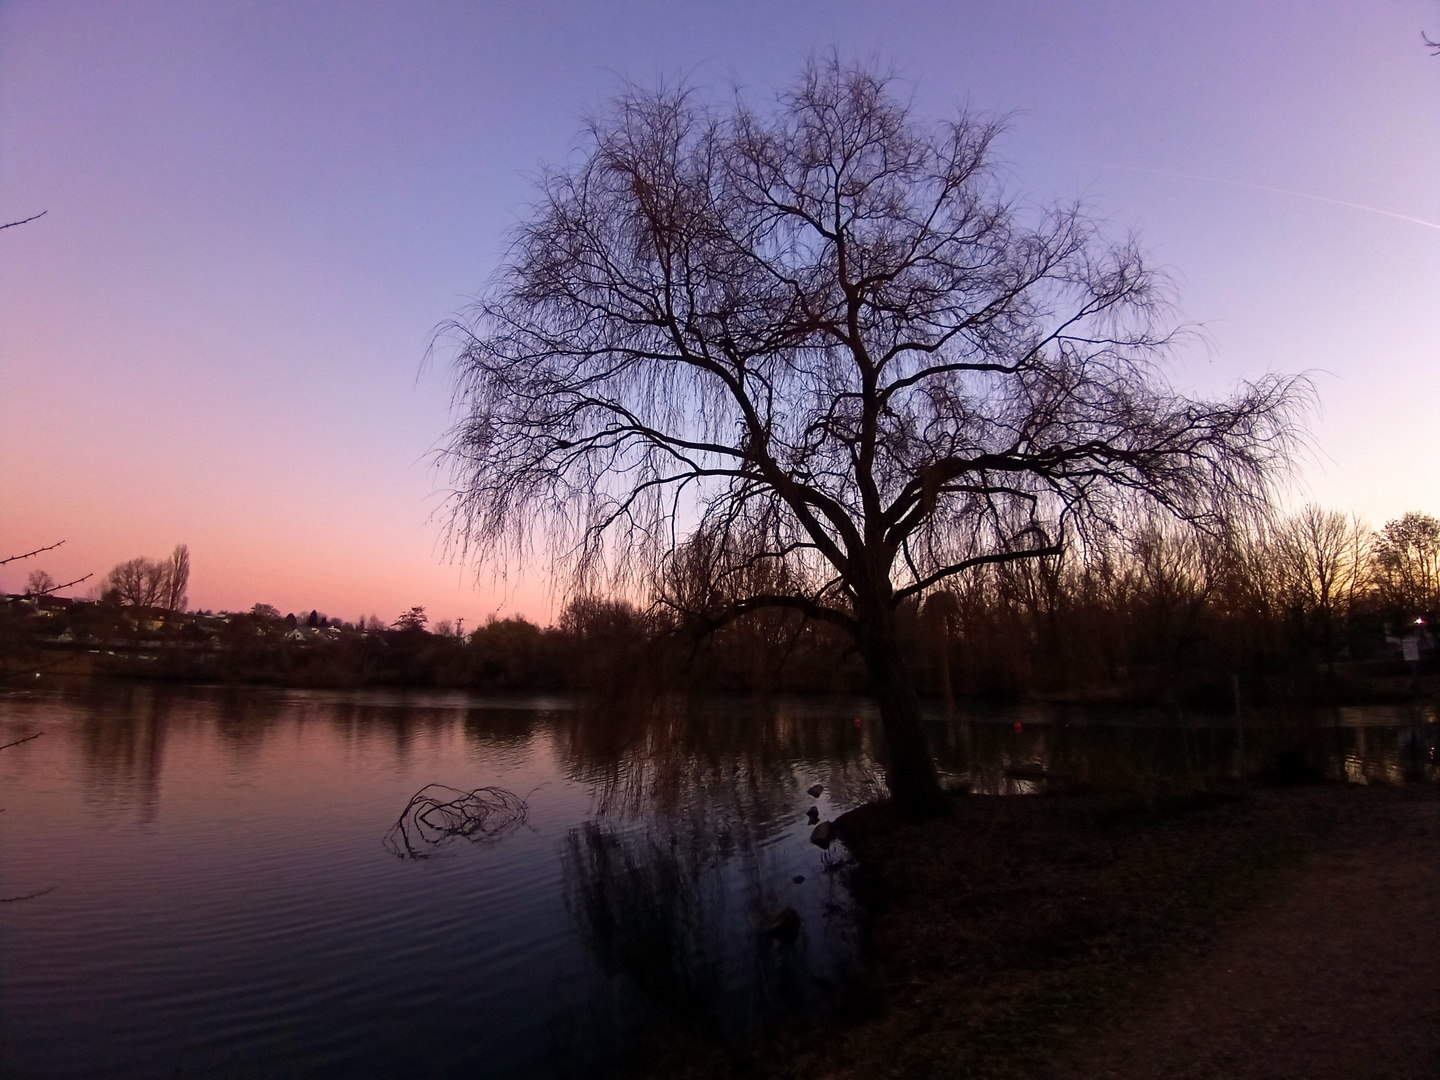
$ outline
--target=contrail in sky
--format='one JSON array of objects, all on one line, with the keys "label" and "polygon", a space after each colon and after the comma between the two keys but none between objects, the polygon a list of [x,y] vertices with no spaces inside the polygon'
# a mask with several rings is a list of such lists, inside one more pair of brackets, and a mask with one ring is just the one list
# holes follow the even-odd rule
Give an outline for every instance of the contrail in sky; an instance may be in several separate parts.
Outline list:
[{"label": "contrail in sky", "polygon": [[1171,170],[1165,170],[1087,161],[1075,163],[1094,167],[1144,173],[1158,176],[1181,178],[1205,182],[1217,183],[1271,193],[1292,196],[1380,215],[1423,226],[1431,229],[1440,230],[1440,223],[1430,221],[1380,208],[1305,192],[1244,181]]}]

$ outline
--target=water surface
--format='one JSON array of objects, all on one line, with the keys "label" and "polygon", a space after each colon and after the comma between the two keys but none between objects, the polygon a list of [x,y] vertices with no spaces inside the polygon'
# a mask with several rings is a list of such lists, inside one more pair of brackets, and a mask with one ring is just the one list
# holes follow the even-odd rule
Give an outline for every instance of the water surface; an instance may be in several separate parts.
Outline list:
[{"label": "water surface", "polygon": [[[122,684],[5,697],[0,742],[43,730],[43,737],[0,753],[0,895],[44,894],[0,907],[0,1069],[6,1077],[153,1076],[531,1076],[624,1067],[627,1048],[673,1031],[738,1043],[782,1015],[818,1016],[835,1003],[855,951],[855,926],[826,854],[808,843],[810,805],[832,817],[831,797],[860,801],[874,782],[864,735],[812,716],[773,715],[761,726],[735,709],[718,716],[703,754],[687,748],[688,769],[664,776],[634,766],[636,732],[625,717],[597,720],[560,701],[480,702],[462,695],[172,688]],[[527,799],[525,823],[486,844],[458,840],[419,860],[396,858],[381,841],[412,793],[436,781],[463,789],[495,784]],[[755,932],[759,919],[786,905],[802,914],[800,937],[784,944]],[[819,781],[829,790],[817,801],[801,790]]]},{"label": "water surface", "polygon": [[[810,845],[809,807],[828,819],[880,791],[873,712],[857,703],[727,701],[664,710],[595,712],[561,699],[483,700],[461,694],[190,688],[121,683],[33,690],[0,697],[0,742],[45,733],[0,755],[0,897],[36,896],[0,906],[0,1070],[6,1077],[157,1076],[311,1077],[587,1075],[638,1068],[673,1035],[741,1047],[776,1023],[813,1024],[865,1007],[861,923],[835,869],[844,852]],[[1241,732],[1232,721],[1068,709],[973,710],[932,725],[931,738],[946,774],[985,792],[1035,791],[1034,770],[1152,790],[1221,777],[1298,737],[1336,779],[1394,783],[1437,778],[1433,711],[1356,709],[1309,720],[1302,731]],[[525,820],[485,842],[452,841],[400,859],[382,841],[411,795],[427,784],[505,788],[526,800]],[[756,929],[767,916],[788,905],[801,915],[797,939],[782,942]]]}]

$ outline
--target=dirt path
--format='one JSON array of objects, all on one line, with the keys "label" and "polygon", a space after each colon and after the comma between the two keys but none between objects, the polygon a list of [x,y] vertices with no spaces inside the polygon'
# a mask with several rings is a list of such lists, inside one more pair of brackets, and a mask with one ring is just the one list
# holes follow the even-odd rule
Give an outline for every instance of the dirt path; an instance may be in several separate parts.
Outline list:
[{"label": "dirt path", "polygon": [[1068,1080],[1182,1078],[1189,1080],[1306,1080],[1440,1077],[1440,799],[1418,798],[1392,802],[1343,827],[1334,844],[1292,872],[1264,903],[1222,932],[1201,960],[1168,974],[1155,989],[1152,1004],[1121,1025],[1073,1048],[1055,1074]]}]

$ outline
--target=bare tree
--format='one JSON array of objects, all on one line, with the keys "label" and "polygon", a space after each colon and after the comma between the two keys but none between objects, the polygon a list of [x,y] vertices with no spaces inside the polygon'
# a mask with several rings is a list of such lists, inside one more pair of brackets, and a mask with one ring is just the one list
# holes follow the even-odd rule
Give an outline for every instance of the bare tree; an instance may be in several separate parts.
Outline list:
[{"label": "bare tree", "polygon": [[1396,519],[1389,521],[1375,538],[1372,567],[1375,582],[1383,602],[1394,617],[1409,618],[1418,615],[1430,615],[1440,610],[1440,519],[1424,513],[1409,512]]},{"label": "bare tree", "polygon": [[161,605],[170,611],[184,611],[188,603],[186,592],[190,570],[188,545],[181,543],[176,546],[167,565]]},{"label": "bare tree", "polygon": [[55,590],[56,584],[52,576],[44,570],[38,569],[33,571],[28,575],[25,593],[28,596],[41,596],[50,594]]},{"label": "bare tree", "polygon": [[1366,575],[1366,541],[1369,531],[1358,518],[1310,505],[1281,523],[1275,543],[1284,579],[1282,587],[1292,608],[1314,629],[1327,668],[1333,677],[1337,646],[1337,635],[1341,620],[1347,616]]},{"label": "bare tree", "polygon": [[962,113],[941,124],[922,124],[886,78],[831,57],[811,60],[795,86],[767,105],[710,104],[686,88],[627,89],[588,125],[577,163],[549,171],[497,277],[464,320],[455,324],[457,423],[449,436],[454,543],[472,557],[522,560],[540,550],[579,587],[659,582],[667,600],[711,628],[764,607],[786,607],[846,629],[867,664],[885,723],[889,786],[902,813],[923,817],[943,804],[896,626],[896,607],[975,567],[1052,555],[1142,504],[1197,522],[1261,503],[1292,446],[1304,385],[1270,376],[1219,402],[1185,400],[1170,389],[1154,366],[1171,338],[1165,285],[1131,242],[1110,243],[1075,205],[1024,210],[1000,190],[988,158],[1000,125]]},{"label": "bare tree", "polygon": [[190,569],[188,546],[179,543],[168,560],[158,561],[138,557],[116,565],[107,575],[102,591],[103,596],[119,604],[141,608],[161,608],[173,611],[183,611],[187,603],[186,590]]}]

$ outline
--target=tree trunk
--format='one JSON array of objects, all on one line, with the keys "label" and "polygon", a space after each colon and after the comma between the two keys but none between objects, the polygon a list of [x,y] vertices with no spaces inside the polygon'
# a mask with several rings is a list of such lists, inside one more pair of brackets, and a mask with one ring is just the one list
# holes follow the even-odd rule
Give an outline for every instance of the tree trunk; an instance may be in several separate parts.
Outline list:
[{"label": "tree trunk", "polygon": [[922,728],[920,703],[893,630],[887,628],[874,636],[862,650],[879,704],[888,753],[887,781],[897,812],[906,820],[924,820],[949,812],[950,803],[941,788]]}]

